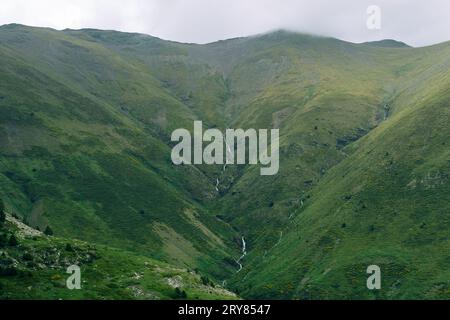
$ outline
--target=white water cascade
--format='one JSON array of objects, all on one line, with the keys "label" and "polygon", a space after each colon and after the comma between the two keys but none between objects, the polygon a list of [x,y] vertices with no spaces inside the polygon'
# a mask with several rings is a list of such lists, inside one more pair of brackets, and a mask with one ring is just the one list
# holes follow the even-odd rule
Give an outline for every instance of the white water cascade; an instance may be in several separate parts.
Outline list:
[{"label": "white water cascade", "polygon": [[245,237],[242,237],[242,255],[236,262],[239,266],[239,270],[236,272],[239,273],[243,268],[243,266],[241,262],[245,257],[247,254],[246,248],[246,244]]}]

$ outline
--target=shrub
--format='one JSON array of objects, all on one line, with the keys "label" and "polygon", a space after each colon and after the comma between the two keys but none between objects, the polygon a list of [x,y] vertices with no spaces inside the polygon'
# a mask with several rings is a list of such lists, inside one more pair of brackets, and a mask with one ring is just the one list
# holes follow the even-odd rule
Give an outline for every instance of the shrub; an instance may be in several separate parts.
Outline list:
[{"label": "shrub", "polygon": [[33,259],[34,259],[32,254],[28,252],[27,252],[23,254],[22,259],[25,261],[33,261]]},{"label": "shrub", "polygon": [[49,227],[51,226],[47,226],[44,232],[44,234],[48,236],[52,236],[53,234],[53,230]]},{"label": "shrub", "polygon": [[184,291],[180,290],[177,286],[177,288],[175,288],[175,298],[178,299],[187,299],[187,295],[185,291],[183,290]]},{"label": "shrub", "polygon": [[201,280],[202,284],[206,286],[210,284],[210,280],[209,279],[207,276],[201,276]]},{"label": "shrub", "polygon": [[0,266],[0,276],[16,276],[18,273],[18,269],[13,266]]},{"label": "shrub", "polygon": [[16,235],[11,235],[8,242],[8,246],[14,247],[18,245],[18,242],[16,237],[14,236]]},{"label": "shrub", "polygon": [[0,248],[2,248],[6,246],[8,242],[8,239],[6,234],[0,233]]}]

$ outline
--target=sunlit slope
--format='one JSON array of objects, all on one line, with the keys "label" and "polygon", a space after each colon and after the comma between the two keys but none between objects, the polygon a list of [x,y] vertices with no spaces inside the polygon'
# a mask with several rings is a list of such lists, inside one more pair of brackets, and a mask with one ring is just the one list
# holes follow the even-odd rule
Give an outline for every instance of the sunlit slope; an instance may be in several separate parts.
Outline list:
[{"label": "sunlit slope", "polygon": [[[433,298],[448,299],[450,275],[448,271],[450,246],[449,234],[450,226],[450,149],[448,144],[450,112],[450,48],[449,43],[407,52],[401,60],[384,61],[387,68],[392,70],[396,81],[391,84],[385,80],[393,89],[388,101],[390,114],[365,136],[341,149],[343,156],[339,163],[319,176],[314,177],[309,188],[291,197],[277,196],[285,201],[271,203],[273,215],[289,217],[277,224],[277,232],[270,226],[271,213],[265,213],[266,225],[260,235],[254,235],[246,224],[248,220],[242,216],[236,218],[250,235],[247,240],[253,248],[247,257],[247,265],[237,277],[239,290],[247,297],[316,299],[331,298]],[[369,291],[366,287],[366,267],[375,264],[382,268],[382,291]],[[303,176],[294,174],[296,169],[285,165],[281,168],[304,182]],[[271,240],[261,234],[274,233]],[[290,190],[286,185],[284,194],[291,196]],[[305,164],[300,155],[299,167]],[[273,198],[273,193],[260,192]],[[329,121],[339,119],[327,117]],[[253,216],[262,217],[261,212]]]}]

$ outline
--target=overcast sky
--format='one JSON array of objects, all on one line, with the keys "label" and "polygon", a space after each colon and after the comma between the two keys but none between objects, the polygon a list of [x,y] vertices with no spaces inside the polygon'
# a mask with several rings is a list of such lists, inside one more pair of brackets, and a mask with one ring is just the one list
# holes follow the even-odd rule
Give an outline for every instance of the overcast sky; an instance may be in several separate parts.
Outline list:
[{"label": "overcast sky", "polygon": [[[144,33],[170,40],[185,42],[205,43],[234,37],[252,35],[282,28],[297,31],[330,36],[353,42],[363,42],[391,38],[402,41],[414,46],[422,46],[450,40],[450,0],[284,0],[103,0],[0,0],[0,24],[15,23],[64,29],[95,28]],[[368,18],[367,9],[370,5],[377,5],[381,10],[381,29],[368,29],[366,22]]]}]

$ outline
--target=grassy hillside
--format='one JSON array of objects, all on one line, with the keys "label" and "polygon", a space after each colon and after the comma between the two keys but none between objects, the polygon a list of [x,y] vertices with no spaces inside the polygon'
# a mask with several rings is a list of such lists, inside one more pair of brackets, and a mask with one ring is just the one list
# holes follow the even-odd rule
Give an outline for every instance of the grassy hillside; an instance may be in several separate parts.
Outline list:
[{"label": "grassy hillside", "polygon": [[[358,57],[351,63],[353,75],[344,80],[338,77],[346,72],[346,67],[334,59],[333,72],[342,68],[338,75],[329,75],[327,81],[337,81],[329,87],[340,90],[319,94],[304,106],[292,111],[284,125],[280,175],[272,178],[260,178],[251,170],[243,176],[224,199],[226,212],[233,212],[234,220],[230,223],[240,225],[251,248],[246,259],[247,266],[236,277],[236,283],[244,296],[256,298],[268,297],[309,299],[326,298],[449,298],[448,250],[450,246],[448,235],[450,229],[449,204],[450,150],[448,146],[449,126],[449,44],[429,48],[371,53],[384,57],[383,63],[372,66],[379,75],[364,69],[371,65],[366,62],[358,68]],[[382,292],[367,291],[365,269],[372,264],[379,264],[385,271]],[[365,58],[375,64],[377,58],[364,51]],[[257,228],[251,221],[267,221]],[[251,196],[244,190],[251,190]]]},{"label": "grassy hillside", "polygon": [[231,228],[206,212],[198,201],[214,196],[213,181],[195,167],[173,167],[170,158],[169,135],[174,128],[192,126],[193,113],[181,102],[174,97],[137,61],[129,61],[99,45],[68,36],[56,31],[16,26],[6,26],[0,31],[1,47],[0,52],[2,81],[0,85],[1,161],[0,185],[8,210],[24,216],[28,223],[43,230],[49,224],[59,236],[71,237],[130,249],[185,266],[202,268],[217,276],[224,276],[235,267],[229,256],[228,243],[233,233]]},{"label": "grassy hillside", "polygon": [[[0,299],[31,299],[72,300],[76,299],[103,300],[119,299],[123,300],[200,299],[204,300],[221,299],[237,299],[237,296],[214,283],[207,276],[202,276],[194,271],[168,265],[140,255],[104,246],[88,244],[84,242],[46,236],[38,231],[34,230],[8,215],[6,226],[0,229],[0,249],[2,253],[0,259]],[[66,271],[70,265],[81,265],[81,290],[67,290],[66,281],[70,275]],[[13,235],[18,242],[12,245],[9,240]]]},{"label": "grassy hillside", "polygon": [[[28,224],[43,231],[49,225],[59,237],[115,247],[122,257],[162,260],[180,268],[196,269],[218,281],[227,280],[229,288],[245,298],[310,299],[343,298],[449,298],[449,178],[450,162],[449,133],[450,43],[416,49],[392,40],[360,44],[282,31],[202,45],[175,43],[144,35],[87,29],[59,31],[15,25],[0,26],[0,197],[4,199],[8,211],[18,214]],[[208,128],[280,128],[280,173],[275,176],[260,176],[257,167],[175,166],[170,161],[170,133],[177,128],[192,128],[193,120],[202,120]],[[383,267],[383,291],[367,291],[365,268],[373,263]],[[241,260],[242,271],[236,261],[241,254],[242,236],[246,242],[248,255]]]}]

